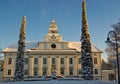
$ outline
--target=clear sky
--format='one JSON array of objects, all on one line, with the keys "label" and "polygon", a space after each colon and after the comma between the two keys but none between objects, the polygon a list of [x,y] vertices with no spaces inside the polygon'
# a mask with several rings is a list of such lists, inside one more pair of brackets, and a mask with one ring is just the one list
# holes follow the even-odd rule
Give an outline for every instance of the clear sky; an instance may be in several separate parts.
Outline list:
[{"label": "clear sky", "polygon": [[[44,36],[47,34],[50,23],[53,17],[56,21],[58,26],[59,32],[63,37],[63,40],[66,41],[79,41],[81,37],[81,19],[82,9],[81,11],[82,0],[0,0],[0,47],[3,49],[7,47],[12,43],[17,43],[19,35],[20,27],[21,27],[21,23],[23,16],[26,16],[27,20],[26,40],[29,41],[42,41],[44,40]],[[87,2],[87,15],[89,27],[89,31],[91,38],[91,42],[93,43],[104,52],[106,46],[105,42],[107,34],[110,30],[114,30],[111,27],[111,25],[119,21],[120,17],[120,0],[86,0]],[[105,53],[103,54],[102,54],[105,59],[107,55]]]}]

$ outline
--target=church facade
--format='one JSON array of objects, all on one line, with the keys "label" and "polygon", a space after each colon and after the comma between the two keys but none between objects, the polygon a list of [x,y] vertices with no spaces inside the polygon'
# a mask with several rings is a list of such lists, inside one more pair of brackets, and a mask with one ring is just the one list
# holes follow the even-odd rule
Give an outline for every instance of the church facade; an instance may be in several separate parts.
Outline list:
[{"label": "church facade", "polygon": [[[26,42],[26,47],[24,55],[24,61],[25,59],[24,66],[24,76],[27,77],[36,77],[51,76],[54,71],[56,74],[56,76],[73,77],[81,77],[81,42],[65,41],[62,40],[62,36],[59,34],[57,26],[56,21],[53,19],[50,24],[50,26],[48,32],[48,33],[45,37],[44,41],[38,42]],[[8,47],[9,48],[4,49],[4,67],[3,76],[4,80],[8,79],[12,79],[14,77],[16,60],[17,54],[17,44],[13,44]],[[93,70],[94,71],[93,75],[94,79],[101,79],[102,74],[101,65],[101,57],[102,51],[93,44],[91,46],[92,50],[93,66],[94,67]]]}]

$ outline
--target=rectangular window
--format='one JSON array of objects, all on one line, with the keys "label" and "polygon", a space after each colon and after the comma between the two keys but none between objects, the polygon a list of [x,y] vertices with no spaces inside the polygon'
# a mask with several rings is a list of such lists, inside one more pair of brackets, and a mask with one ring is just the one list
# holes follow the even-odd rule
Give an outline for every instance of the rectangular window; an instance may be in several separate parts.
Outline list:
[{"label": "rectangular window", "polygon": [[63,44],[61,44],[61,49],[64,49],[65,47],[65,45]]},{"label": "rectangular window", "polygon": [[11,69],[8,69],[8,75],[11,75]]},{"label": "rectangular window", "polygon": [[64,75],[64,67],[61,67],[61,71],[60,69],[61,72],[61,75]]},{"label": "rectangular window", "polygon": [[9,54],[10,57],[12,54]]},{"label": "rectangular window", "polygon": [[97,64],[97,58],[94,58],[94,64]]},{"label": "rectangular window", "polygon": [[47,58],[43,58],[43,64],[47,64]]},{"label": "rectangular window", "polygon": [[28,75],[28,69],[25,69],[24,71],[24,75]]},{"label": "rectangular window", "polygon": [[73,75],[73,67],[70,67],[69,70],[69,74],[72,75]]},{"label": "rectangular window", "polygon": [[98,69],[95,69],[95,74],[98,74]]},{"label": "rectangular window", "polygon": [[82,74],[82,69],[77,70],[80,71],[77,73]]},{"label": "rectangular window", "polygon": [[78,62],[79,62],[80,65],[81,63],[81,59],[80,57]]},{"label": "rectangular window", "polygon": [[69,64],[73,64],[73,62],[72,58],[69,58]]},{"label": "rectangular window", "polygon": [[12,58],[8,58],[8,64],[12,64]]},{"label": "rectangular window", "polygon": [[52,58],[52,64],[55,64],[56,62],[55,58]]},{"label": "rectangular window", "polygon": [[44,44],[44,49],[47,49],[47,44]]},{"label": "rectangular window", "polygon": [[28,58],[24,58],[24,63],[27,64],[28,64]]},{"label": "rectangular window", "polygon": [[38,58],[34,58],[34,64],[38,64]]},{"label": "rectangular window", "polygon": [[115,79],[115,75],[113,74],[108,74],[108,80],[114,80]]},{"label": "rectangular window", "polygon": [[43,67],[43,75],[46,75],[47,73],[47,67]]},{"label": "rectangular window", "polygon": [[38,72],[38,68],[36,67],[34,67],[34,76],[37,76]]},{"label": "rectangular window", "polygon": [[64,64],[64,58],[61,58],[61,64]]}]

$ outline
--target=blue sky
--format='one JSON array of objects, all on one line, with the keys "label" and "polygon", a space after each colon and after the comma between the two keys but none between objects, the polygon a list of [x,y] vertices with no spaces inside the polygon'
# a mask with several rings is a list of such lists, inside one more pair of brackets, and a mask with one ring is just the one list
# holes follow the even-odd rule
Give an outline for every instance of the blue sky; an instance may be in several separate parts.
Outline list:
[{"label": "blue sky", "polygon": [[[53,17],[56,21],[59,29],[59,33],[63,36],[63,40],[66,41],[79,41],[81,37],[81,19],[82,9],[81,11],[82,0],[0,0],[0,47],[3,49],[7,47],[12,43],[17,43],[19,35],[19,31],[21,26],[22,17],[25,16],[26,16],[27,20],[27,25],[26,34],[27,32],[26,39],[28,41],[42,41],[44,40],[44,36],[47,34],[50,23]],[[111,25],[119,21],[120,17],[120,9],[119,11],[120,5],[119,6],[120,0],[86,0],[87,2],[87,19],[88,17],[89,30],[91,38],[91,42],[93,43],[102,50],[104,51],[106,46],[105,42],[107,34],[110,30],[114,30],[111,27]],[[105,59],[107,55],[104,53],[103,56]]]}]

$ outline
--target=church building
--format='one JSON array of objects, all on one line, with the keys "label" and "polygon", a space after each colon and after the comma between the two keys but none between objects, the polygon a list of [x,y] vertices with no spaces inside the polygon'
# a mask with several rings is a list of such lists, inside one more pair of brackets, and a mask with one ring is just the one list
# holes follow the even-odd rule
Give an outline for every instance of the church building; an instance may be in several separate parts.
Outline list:
[{"label": "church building", "polygon": [[[59,33],[57,25],[55,20],[53,19],[50,24],[49,29],[47,35],[45,35],[44,40],[45,41],[31,42],[26,42],[24,57],[25,62],[24,63],[24,76],[27,77],[39,77],[48,76],[52,76],[52,73],[55,72],[56,74],[56,76],[73,77],[81,77],[81,42],[69,41],[64,41],[63,42],[62,37]],[[18,47],[17,43],[11,45],[3,51],[4,53],[4,69],[3,76],[4,80],[9,79],[13,79],[15,71],[15,67],[17,54],[17,47]],[[93,75],[94,79],[101,79],[101,72],[102,74],[101,67],[101,55],[102,51],[93,44],[91,44],[92,51],[93,65],[93,71],[94,71]]]}]

